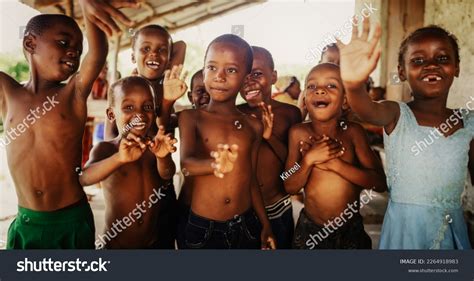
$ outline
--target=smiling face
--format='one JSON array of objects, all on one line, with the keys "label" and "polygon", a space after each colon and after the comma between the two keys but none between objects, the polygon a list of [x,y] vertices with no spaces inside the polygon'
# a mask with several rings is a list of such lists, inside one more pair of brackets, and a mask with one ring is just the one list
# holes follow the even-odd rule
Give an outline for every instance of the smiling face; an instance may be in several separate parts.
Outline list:
[{"label": "smiling face", "polygon": [[203,79],[203,75],[201,71],[199,72],[193,76],[192,81],[192,88],[188,96],[190,100],[191,103],[197,108],[202,108],[206,106],[209,102],[210,98],[209,94],[206,91]]},{"label": "smiling face", "polygon": [[430,35],[424,35],[413,40],[409,43],[404,56],[404,62],[403,66],[399,66],[399,75],[402,81],[407,80],[410,86],[415,98],[431,98],[442,97],[447,98],[450,87],[455,77],[459,76],[459,65],[456,61],[454,49],[448,38]]},{"label": "smiling face", "polygon": [[32,33],[26,35],[24,39],[24,49],[29,54],[30,64],[33,65],[39,75],[44,79],[48,81],[57,82],[65,81],[78,70],[83,47],[82,42],[83,40],[82,33],[76,23],[64,21],[56,20],[51,26],[42,31],[40,35]]},{"label": "smiling face", "polygon": [[330,64],[320,64],[312,69],[308,75],[306,80],[305,95],[304,99],[306,107],[312,121],[328,121],[332,119],[337,118],[341,115],[343,102],[344,102],[344,91],[339,69],[338,65]]},{"label": "smiling face", "polygon": [[205,86],[206,90],[210,95],[212,101],[224,102],[232,99],[235,100],[237,94],[242,86],[245,79],[248,74],[245,57],[246,55],[245,51],[234,44],[225,42],[216,42],[209,46],[205,60],[203,73]]},{"label": "smiling face", "polygon": [[272,85],[276,82],[277,78],[277,73],[272,69],[271,65],[270,58],[265,55],[263,51],[258,48],[253,48],[253,63],[252,70],[249,76],[245,81],[243,86],[241,90],[241,96],[246,100],[250,107],[256,107],[263,101],[268,102],[271,95]]},{"label": "smiling face", "polygon": [[130,132],[138,136],[143,137],[146,135],[151,126],[154,121],[154,108],[152,92],[149,86],[142,84],[133,84],[131,85],[114,87],[114,93],[115,97],[114,106],[107,111],[109,119],[115,119],[119,131],[124,135]]},{"label": "smiling face", "polygon": [[136,64],[137,68],[139,74],[149,80],[155,80],[160,78],[163,74],[168,65],[170,59],[172,44],[169,35],[164,31],[163,31],[156,28],[146,27],[140,30],[134,42],[132,57],[132,62]]}]

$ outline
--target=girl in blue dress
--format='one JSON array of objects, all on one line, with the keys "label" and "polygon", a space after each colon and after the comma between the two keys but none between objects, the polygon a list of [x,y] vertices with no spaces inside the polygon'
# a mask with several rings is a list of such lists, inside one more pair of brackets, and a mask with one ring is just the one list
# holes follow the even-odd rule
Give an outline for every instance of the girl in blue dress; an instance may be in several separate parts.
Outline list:
[{"label": "girl in blue dress", "polygon": [[353,27],[352,41],[347,45],[338,42],[341,56],[341,74],[350,107],[363,121],[384,127],[384,139],[387,161],[387,177],[389,192],[389,204],[384,220],[380,242],[380,249],[471,249],[461,206],[461,197],[468,171],[474,177],[474,113],[469,110],[474,108],[474,97],[469,98],[464,107],[454,110],[446,107],[450,87],[460,71],[459,47],[455,36],[438,26],[422,27],[411,34],[401,43],[398,60],[398,73],[401,81],[408,81],[414,99],[407,103],[391,101],[372,102],[365,88],[365,82],[376,66],[381,52],[377,45],[381,35],[380,26],[376,26],[372,38],[369,39],[369,21],[364,21],[362,33],[359,37],[357,26]]}]

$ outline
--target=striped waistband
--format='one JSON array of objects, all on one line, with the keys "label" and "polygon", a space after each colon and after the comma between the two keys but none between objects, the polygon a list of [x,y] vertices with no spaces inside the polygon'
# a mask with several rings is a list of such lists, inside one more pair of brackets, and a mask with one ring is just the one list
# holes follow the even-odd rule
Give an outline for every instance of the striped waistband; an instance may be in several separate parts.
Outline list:
[{"label": "striped waistband", "polygon": [[281,216],[288,210],[292,207],[291,200],[291,196],[288,194],[276,202],[272,204],[265,207],[267,214],[267,215],[270,220],[273,219],[277,218]]}]

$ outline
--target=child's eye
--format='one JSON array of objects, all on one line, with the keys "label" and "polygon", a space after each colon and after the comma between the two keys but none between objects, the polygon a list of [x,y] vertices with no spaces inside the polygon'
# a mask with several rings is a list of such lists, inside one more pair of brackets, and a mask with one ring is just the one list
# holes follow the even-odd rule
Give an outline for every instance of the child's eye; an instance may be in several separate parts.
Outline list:
[{"label": "child's eye", "polygon": [[209,70],[213,71],[216,70],[215,66],[211,65],[207,65],[209,66],[205,67]]},{"label": "child's eye", "polygon": [[157,51],[160,53],[167,53],[168,49],[167,51],[167,48],[161,48]]},{"label": "child's eye", "polygon": [[334,84],[329,84],[328,83],[327,88],[332,88],[330,89],[335,88],[336,88],[338,87]]},{"label": "child's eye", "polygon": [[124,106],[123,109],[125,111],[129,111],[133,110],[133,106],[129,105],[130,106]]},{"label": "child's eye", "polygon": [[235,68],[230,68],[226,71],[229,73],[236,73],[237,71],[237,69]]},{"label": "child's eye", "polygon": [[144,47],[140,49],[144,52],[149,52],[150,51],[150,47]]},{"label": "child's eye", "polygon": [[148,111],[152,111],[153,110],[153,106],[151,105],[145,105],[144,108],[144,110],[148,112]]},{"label": "child's eye", "polygon": [[425,60],[422,58],[415,58],[411,60],[411,62],[417,65],[421,65],[424,64]]},{"label": "child's eye", "polygon": [[68,44],[67,41],[63,40],[59,40],[58,43],[58,44],[62,46],[67,47]]},{"label": "child's eye", "polygon": [[310,84],[309,86],[308,84],[306,88],[309,90],[313,90],[316,89],[315,85]]},{"label": "child's eye", "polygon": [[440,63],[444,63],[448,62],[449,59],[448,56],[442,55],[444,56],[439,56],[435,59]]},{"label": "child's eye", "polygon": [[257,78],[261,76],[263,74],[260,72],[253,72],[252,75],[252,77]]}]

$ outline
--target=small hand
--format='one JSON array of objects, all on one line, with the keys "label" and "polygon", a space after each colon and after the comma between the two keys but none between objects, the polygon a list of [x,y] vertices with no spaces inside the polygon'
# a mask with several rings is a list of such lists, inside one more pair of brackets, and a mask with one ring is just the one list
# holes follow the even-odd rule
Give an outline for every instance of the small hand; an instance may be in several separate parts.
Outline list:
[{"label": "small hand", "polygon": [[225,173],[226,174],[232,171],[234,167],[234,164],[238,156],[238,145],[234,144],[230,146],[227,144],[218,144],[217,151],[212,151],[211,156],[216,160],[211,164],[214,169],[214,174],[216,177],[223,178]]},{"label": "small hand", "polygon": [[370,74],[375,69],[382,50],[377,45],[381,37],[381,30],[380,25],[376,25],[373,37],[369,41],[368,38],[370,27],[370,23],[367,18],[363,23],[363,31],[361,36],[358,36],[358,22],[354,21],[351,41],[347,46],[338,40],[337,45],[340,51],[340,69],[341,75],[345,88],[357,88],[363,85],[367,80]]},{"label": "small hand", "polygon": [[165,135],[165,131],[164,126],[159,126],[159,128],[158,132],[154,138],[147,143],[151,152],[158,158],[163,158],[167,156],[167,155],[175,152],[177,148],[173,145],[177,143],[177,140],[173,137],[171,133]]},{"label": "small hand", "polygon": [[109,36],[111,36],[115,33],[118,34],[122,32],[116,22],[117,21],[129,27],[133,26],[134,22],[117,9],[122,8],[136,8],[140,7],[140,0],[112,0],[108,1],[90,0],[81,0],[80,3],[84,13],[85,17],[99,28],[105,33]]},{"label": "small hand", "polygon": [[316,164],[315,167],[321,170],[328,171],[337,171],[342,163],[344,161],[340,158],[334,158],[332,159],[327,161],[323,163]]},{"label": "small hand", "polygon": [[338,157],[342,156],[345,150],[340,141],[333,139],[323,135],[321,139],[316,139],[312,137],[309,138],[309,143],[311,144],[311,148],[306,152],[303,159],[307,164],[312,165],[316,165]]},{"label": "small hand", "polygon": [[141,157],[144,152],[146,148],[146,144],[142,141],[140,137],[137,136],[132,133],[128,133],[127,136],[122,138],[119,145],[119,161],[123,163],[127,163],[135,161]]},{"label": "small hand", "polygon": [[187,85],[186,85],[185,81],[187,74],[187,72],[182,73],[183,67],[182,63],[177,66],[173,66],[171,70],[166,70],[164,74],[163,89],[163,94],[165,100],[174,102],[182,96],[183,96],[187,89]]},{"label": "small hand", "polygon": [[271,105],[266,106],[264,102],[261,102],[259,105],[262,111],[262,121],[264,129],[263,132],[263,138],[267,140],[271,137],[272,133],[274,119],[274,115],[272,111]]},{"label": "small hand", "polygon": [[265,227],[262,229],[261,236],[261,249],[264,250],[275,250],[276,248],[276,240],[272,232],[271,227]]}]

